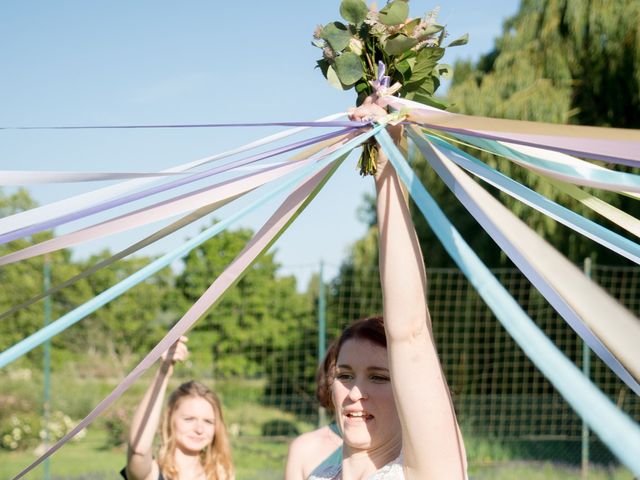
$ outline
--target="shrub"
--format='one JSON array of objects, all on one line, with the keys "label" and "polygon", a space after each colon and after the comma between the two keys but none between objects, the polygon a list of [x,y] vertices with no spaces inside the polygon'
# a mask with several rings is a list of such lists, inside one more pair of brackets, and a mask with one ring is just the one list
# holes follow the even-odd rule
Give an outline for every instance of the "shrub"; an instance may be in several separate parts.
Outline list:
[{"label": "shrub", "polygon": [[119,447],[127,442],[128,425],[131,419],[131,416],[125,408],[121,407],[110,411],[106,416],[104,422],[107,433],[106,444],[107,447]]},{"label": "shrub", "polygon": [[[4,418],[0,419],[0,448],[7,450],[23,450],[37,446],[40,443],[45,441],[54,442],[60,439],[70,431],[76,424],[70,417],[59,411],[54,411],[47,422],[37,414],[30,412],[26,412],[14,413]],[[84,430],[75,435],[75,439],[81,439],[85,434]]]}]

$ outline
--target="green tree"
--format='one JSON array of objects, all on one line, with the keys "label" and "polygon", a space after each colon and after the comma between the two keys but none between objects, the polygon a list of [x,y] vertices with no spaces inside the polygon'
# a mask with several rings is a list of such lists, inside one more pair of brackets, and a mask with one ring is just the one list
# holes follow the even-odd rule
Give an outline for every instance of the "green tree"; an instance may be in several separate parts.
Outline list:
[{"label": "green tree", "polygon": [[[78,267],[72,264],[70,253],[64,250],[7,265],[0,269],[0,311],[4,312],[17,305],[35,296],[43,291],[43,275],[45,259],[52,265],[52,285],[61,282],[65,279],[78,273]],[[42,302],[38,302],[5,318],[0,321],[0,350],[4,350],[43,327],[44,315]],[[0,215],[7,216],[35,207],[36,203],[23,188],[10,195],[5,195],[0,189]],[[71,304],[73,299],[90,293],[80,285],[63,290],[54,295],[52,301],[52,318],[56,318],[66,311],[66,307]],[[4,255],[42,241],[52,238],[51,232],[45,231],[0,246],[0,255]],[[41,351],[37,349],[27,355],[28,360],[40,362]],[[62,345],[59,338],[54,338],[53,343],[54,347]]]},{"label": "green tree", "polygon": [[[253,264],[237,285],[228,290],[214,308],[201,319],[195,328],[196,335],[207,340],[198,340],[199,345],[203,343],[210,346],[213,357],[215,375],[219,378],[234,375],[254,376],[264,373],[266,362],[274,352],[288,347],[292,332],[296,330],[304,303],[301,295],[297,293],[294,277],[276,277],[278,265],[274,260],[275,253],[271,252],[264,255]],[[247,228],[234,231],[226,230],[192,251],[184,260],[184,271],[176,278],[177,300],[181,309],[185,310],[195,302],[240,252],[253,235]]]},{"label": "green tree", "polygon": [[[52,338],[54,362],[82,358],[89,352],[110,357],[110,365],[118,365],[123,368],[133,353],[143,353],[154,345],[163,322],[162,309],[170,282],[170,271],[166,269],[154,277],[140,284],[58,335]],[[69,250],[61,250],[5,266],[0,269],[0,311],[5,311],[43,292],[44,261],[49,262],[51,269],[51,285],[55,286],[78,274],[90,266],[111,255],[107,250],[84,261],[74,261]],[[149,258],[138,257],[131,259],[123,259],[53,294],[51,299],[52,311],[51,320],[55,320],[122,280],[149,262]],[[42,328],[44,320],[43,302],[39,301],[27,308],[22,309],[0,321],[0,349],[3,350]],[[25,190],[19,190],[8,197],[0,192],[0,213],[7,215],[35,207],[35,203]],[[8,253],[51,238],[51,232],[46,231],[0,246],[0,254]],[[29,361],[40,363],[41,349],[36,349],[26,355]]]},{"label": "green tree", "polygon": [[[495,48],[476,63],[460,62],[456,65],[453,83],[448,96],[455,110],[466,114],[525,120],[629,128],[640,128],[640,3],[635,0],[524,0],[516,14],[505,21],[503,35],[495,42]],[[626,260],[524,205],[500,193],[499,197],[508,207],[576,263],[589,255],[601,263],[627,264]],[[587,217],[616,230],[615,226],[600,218],[569,197],[560,193],[534,175],[508,161],[500,160],[481,154],[481,158],[510,176]],[[453,213],[464,236],[483,252],[493,266],[502,259],[486,253],[491,247],[485,235],[473,238],[479,228],[471,223],[467,224],[462,213]],[[640,213],[638,202],[623,196],[602,191],[593,191],[597,196],[636,216]],[[425,178],[428,188],[439,191],[430,178]],[[428,177],[423,167],[420,174]]]},{"label": "green tree", "polygon": [[[67,347],[70,351],[78,351],[77,345],[82,345],[81,351],[92,351],[107,358],[124,372],[131,362],[132,357],[137,357],[148,352],[159,340],[166,331],[176,315],[170,311],[167,299],[173,284],[173,272],[167,267],[100,308],[83,320],[69,332]],[[78,282],[79,287],[86,288],[89,292],[87,296],[77,300],[75,304],[80,304],[108,289],[144,267],[154,259],[147,257],[133,257],[122,259]],[[111,252],[106,250],[76,264],[78,269],[83,270],[111,256]]]}]

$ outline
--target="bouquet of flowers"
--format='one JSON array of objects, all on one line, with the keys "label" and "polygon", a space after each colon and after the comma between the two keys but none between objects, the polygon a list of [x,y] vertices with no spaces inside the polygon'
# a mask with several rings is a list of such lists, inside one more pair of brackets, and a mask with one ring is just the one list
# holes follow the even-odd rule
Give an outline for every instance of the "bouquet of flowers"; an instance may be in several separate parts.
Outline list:
[{"label": "bouquet of flowers", "polygon": [[[446,107],[432,97],[440,84],[440,78],[448,78],[453,70],[449,65],[438,63],[443,56],[445,49],[442,44],[447,35],[444,26],[436,24],[437,8],[421,18],[409,18],[409,0],[389,0],[382,9],[377,11],[374,4],[369,8],[364,0],[341,0],[340,13],[346,23],[337,21],[318,27],[314,34],[313,44],[322,50],[324,56],[316,63],[331,86],[345,90],[355,88],[357,95],[357,105],[374,92],[385,95],[397,94],[405,98],[440,108]],[[372,145],[366,145],[359,165],[363,175],[375,173],[375,150]],[[468,38],[466,34],[446,45],[450,47],[467,44]]]}]

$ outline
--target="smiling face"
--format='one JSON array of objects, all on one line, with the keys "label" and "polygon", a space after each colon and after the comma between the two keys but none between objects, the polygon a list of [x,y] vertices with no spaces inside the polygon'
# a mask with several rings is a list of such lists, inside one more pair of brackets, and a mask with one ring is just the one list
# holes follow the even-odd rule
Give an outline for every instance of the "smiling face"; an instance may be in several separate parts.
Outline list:
[{"label": "smiling face", "polygon": [[213,407],[207,400],[201,397],[194,397],[192,396],[181,399],[172,416],[172,428],[177,448],[188,454],[193,454],[198,453],[212,443],[215,433],[215,416]]},{"label": "smiling face", "polygon": [[336,412],[336,418],[347,447],[353,450],[365,450],[395,448],[401,446],[401,427],[396,408],[390,381],[386,348],[375,344],[367,340],[349,339],[343,344],[337,357],[335,379],[332,385],[332,397]]}]

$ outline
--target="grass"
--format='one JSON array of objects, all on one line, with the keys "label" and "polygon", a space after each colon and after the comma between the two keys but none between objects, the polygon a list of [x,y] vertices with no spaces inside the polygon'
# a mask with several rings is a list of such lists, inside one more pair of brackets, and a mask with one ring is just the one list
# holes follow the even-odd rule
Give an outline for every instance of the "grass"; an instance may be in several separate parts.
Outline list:
[{"label": "grass", "polygon": [[[125,454],[123,449],[107,449],[103,447],[105,438],[102,430],[89,431],[86,438],[66,445],[52,457],[50,470],[52,480],[104,480],[118,478],[118,471],[124,465]],[[274,480],[282,478],[287,449],[287,441],[279,439],[239,438],[234,441],[233,448],[238,480]],[[582,478],[579,469],[545,462],[518,462],[510,461],[487,465],[471,465],[470,474],[472,480],[578,480]],[[37,457],[27,452],[0,452],[0,478],[11,478]],[[592,480],[633,480],[632,474],[624,469],[609,470],[595,467],[591,467],[588,478]],[[36,480],[43,480],[43,469],[41,465],[25,478]]]},{"label": "grass", "polygon": [[[280,437],[263,437],[265,426],[278,424],[291,427],[291,431],[305,432],[315,428],[312,423],[302,421],[291,413],[261,404],[264,382],[257,380],[218,381],[214,385],[222,398],[226,422],[231,433],[238,480],[273,480],[282,478],[289,439]],[[473,480],[576,480],[581,479],[579,468],[561,463],[567,452],[551,463],[547,444],[510,445],[484,438],[479,438],[465,431],[464,437],[470,464],[470,475]],[[108,438],[103,417],[90,426],[85,438],[67,444],[51,457],[50,464],[51,480],[102,480],[119,478],[118,472],[125,463],[124,447],[108,447]],[[76,420],[82,417],[116,385],[118,378],[79,377],[60,370],[53,378],[53,407],[71,415]],[[28,379],[22,375],[5,375],[1,378],[4,394],[0,394],[0,406],[25,411],[38,411],[42,390],[42,378],[35,372]],[[11,478],[37,458],[30,451],[10,452],[0,449],[0,479]],[[110,410],[122,409],[126,423],[145,389],[152,372],[134,386]],[[593,480],[632,480],[634,475],[622,468],[591,467],[588,479]],[[37,480],[43,479],[43,467],[39,466],[25,478]],[[173,378],[171,388],[186,378]],[[537,450],[544,451],[542,457],[532,456]],[[555,446],[553,450],[560,451],[563,447]]]},{"label": "grass", "polygon": [[[522,480],[581,480],[582,478],[580,469],[546,462],[514,462],[510,462],[484,466],[471,466],[469,472],[471,480],[511,480],[515,479]],[[587,478],[590,480],[633,480],[633,476],[629,471],[620,468],[612,469],[606,469],[591,466]]]},{"label": "grass", "polygon": [[[95,480],[117,478],[117,472],[124,465],[125,459],[124,449],[104,449],[105,435],[104,431],[97,429],[89,429],[85,438],[67,444],[51,457],[50,462],[51,479]],[[0,478],[11,478],[37,458],[32,452],[10,452],[0,451]],[[25,477],[29,479],[44,479],[44,470],[42,465]]]},{"label": "grass", "polygon": [[[50,473],[52,479],[79,480],[103,480],[119,478],[118,473],[125,463],[126,457],[124,448],[104,448],[106,437],[101,429],[90,429],[84,439],[67,444],[50,458]],[[238,479],[255,480],[274,480],[282,478],[288,445],[286,440],[276,439],[272,440],[241,438],[234,441],[233,445],[234,457]],[[37,458],[32,452],[10,452],[0,451],[0,478],[5,479],[11,478]],[[29,479],[38,480],[44,479],[44,468],[40,465],[25,477]]]}]

